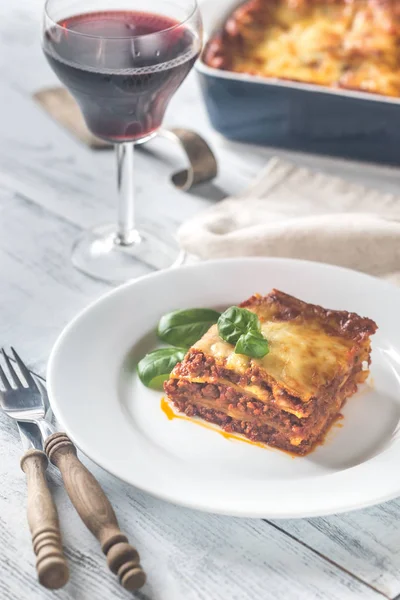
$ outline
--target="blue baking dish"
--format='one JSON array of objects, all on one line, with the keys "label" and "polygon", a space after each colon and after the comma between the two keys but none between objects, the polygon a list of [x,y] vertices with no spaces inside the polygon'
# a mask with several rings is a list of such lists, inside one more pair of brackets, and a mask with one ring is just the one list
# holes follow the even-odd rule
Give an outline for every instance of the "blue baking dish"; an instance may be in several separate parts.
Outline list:
[{"label": "blue baking dish", "polygon": [[[400,165],[400,99],[344,90],[336,90],[320,86],[259,77],[225,71],[209,67],[201,59],[196,63],[206,107],[213,127],[225,137],[234,140],[282,148],[394,165]],[[223,25],[227,17],[240,2],[236,0],[215,0],[201,5],[205,29],[206,39]]]}]

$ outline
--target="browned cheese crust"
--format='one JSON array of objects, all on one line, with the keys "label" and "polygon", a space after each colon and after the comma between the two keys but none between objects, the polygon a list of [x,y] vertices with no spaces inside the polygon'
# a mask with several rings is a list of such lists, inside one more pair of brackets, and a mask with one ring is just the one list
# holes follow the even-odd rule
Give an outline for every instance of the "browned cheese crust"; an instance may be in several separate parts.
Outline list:
[{"label": "browned cheese crust", "polygon": [[400,96],[400,2],[396,0],[249,0],[233,12],[224,25],[210,40],[206,46],[203,57],[206,64],[214,68],[271,78],[277,78],[374,93],[390,96]]}]

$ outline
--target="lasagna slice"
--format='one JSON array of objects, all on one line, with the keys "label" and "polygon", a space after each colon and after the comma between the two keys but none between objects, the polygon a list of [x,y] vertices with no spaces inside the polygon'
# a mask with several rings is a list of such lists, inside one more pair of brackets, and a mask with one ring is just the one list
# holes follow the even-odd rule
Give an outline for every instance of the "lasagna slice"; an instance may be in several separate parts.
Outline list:
[{"label": "lasagna slice", "polygon": [[203,56],[205,63],[214,68],[255,75],[356,90],[396,97],[400,96],[400,9],[398,0],[248,0],[233,11],[220,31],[215,34],[206,45]]},{"label": "lasagna slice", "polygon": [[258,359],[235,353],[234,347],[220,338],[217,325],[213,325],[203,337],[189,349],[183,361],[176,366],[165,384],[165,391],[177,410],[191,417],[198,417],[219,426],[226,431],[240,434],[251,440],[260,442],[301,455],[308,454],[321,439],[339,414],[347,398],[356,393],[357,385],[367,379],[370,360],[370,337],[378,328],[373,321],[345,311],[329,310],[307,303],[274,289],[268,296],[255,295],[240,305],[258,315],[263,336],[268,340],[270,351],[264,358]]}]

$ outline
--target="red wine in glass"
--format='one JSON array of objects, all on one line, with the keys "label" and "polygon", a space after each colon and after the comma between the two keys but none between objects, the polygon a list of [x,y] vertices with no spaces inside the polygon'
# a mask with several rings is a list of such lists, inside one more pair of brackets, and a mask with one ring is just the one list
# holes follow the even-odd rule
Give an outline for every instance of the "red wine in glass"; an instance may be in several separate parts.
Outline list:
[{"label": "red wine in glass", "polygon": [[[78,101],[89,129],[98,137],[115,142],[132,141],[145,139],[159,128],[169,101],[191,69],[199,53],[199,44],[195,34],[191,29],[169,17],[145,12],[127,11],[103,11],[77,15],[59,22],[45,32],[43,46],[45,54],[53,70]],[[152,35],[163,31],[163,36]]]},{"label": "red wine in glass", "polygon": [[[118,284],[155,269],[163,269],[178,264],[182,257],[174,236],[165,230],[160,231],[144,224],[137,224],[135,212],[135,145],[145,141],[156,134],[162,123],[168,103],[191,69],[202,47],[202,20],[196,0],[96,0],[45,0],[43,13],[42,46],[52,69],[78,102],[87,125],[92,133],[110,142],[114,142],[117,162],[118,218],[115,224],[102,225],[85,232],[73,247],[72,262],[81,271],[97,279]],[[148,12],[149,4],[153,13]]]}]

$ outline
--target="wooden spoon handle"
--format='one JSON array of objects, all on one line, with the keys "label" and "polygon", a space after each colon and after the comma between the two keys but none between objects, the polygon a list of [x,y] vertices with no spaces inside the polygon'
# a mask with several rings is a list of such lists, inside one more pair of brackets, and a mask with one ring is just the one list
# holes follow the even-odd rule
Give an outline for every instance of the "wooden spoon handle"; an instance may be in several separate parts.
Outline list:
[{"label": "wooden spoon handle", "polygon": [[78,459],[75,447],[69,438],[65,433],[56,433],[48,437],[45,443],[45,451],[51,462],[60,470],[66,490],[76,510],[86,526],[98,540],[104,553],[107,557],[107,563],[112,572],[118,575],[120,582],[124,588],[130,591],[138,589],[144,585],[146,577],[142,569],[138,552],[129,544],[126,536],[121,532],[113,509],[103,490],[95,478]]},{"label": "wooden spoon handle", "polygon": [[69,577],[69,569],[63,551],[57,510],[49,489],[45,473],[48,462],[46,454],[39,450],[32,449],[25,453],[21,460],[21,467],[27,478],[28,502],[28,521],[32,537],[33,548],[37,559],[36,565],[39,581],[43,586],[49,589],[59,589],[65,585]]}]

